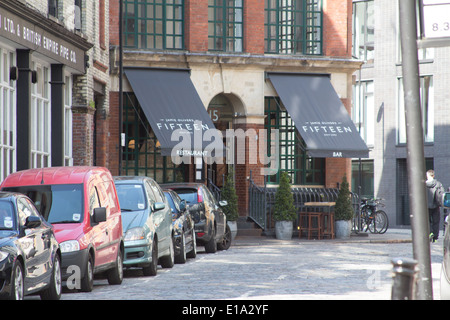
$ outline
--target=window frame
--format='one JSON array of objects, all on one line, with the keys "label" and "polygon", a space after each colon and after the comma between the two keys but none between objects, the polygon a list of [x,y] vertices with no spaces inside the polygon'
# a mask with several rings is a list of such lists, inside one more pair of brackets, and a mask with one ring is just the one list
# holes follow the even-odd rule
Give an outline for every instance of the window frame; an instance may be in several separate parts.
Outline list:
[{"label": "window frame", "polygon": [[0,64],[3,70],[0,74],[0,165],[0,181],[2,181],[11,173],[16,171],[17,145],[17,130],[16,126],[17,114],[16,89],[16,81],[11,80],[9,72],[10,68],[16,64],[16,52],[10,49],[4,47],[0,49]]},{"label": "window frame", "polygon": [[[123,24],[124,48],[131,48],[155,50],[185,50],[185,29],[184,25],[185,13],[185,7],[184,0],[173,0],[169,2],[168,0],[124,0],[123,6]],[[169,28],[173,28],[173,32],[169,32]]]},{"label": "window frame", "polygon": [[[421,75],[419,79],[420,85],[420,104],[422,116],[422,126],[424,134],[424,143],[429,144],[433,144],[434,142],[434,79],[433,75]],[[403,145],[407,144],[406,129],[405,108],[403,86],[403,78],[398,76],[397,81],[398,94],[397,105],[397,145]],[[427,77],[430,79],[427,95],[429,99],[425,102],[423,98],[424,86]],[[423,109],[425,105],[427,109]]]},{"label": "window frame", "polygon": [[167,183],[176,182],[180,176],[184,178],[184,165],[175,165],[171,160],[171,156],[162,156],[161,151],[158,145],[158,141],[134,93],[129,92],[125,92],[123,99],[123,130],[127,139],[127,145],[124,149],[122,157],[122,163],[124,175],[148,176],[153,178],[158,183]]},{"label": "window frame", "polygon": [[271,54],[284,54],[323,55],[323,0],[267,0],[265,6],[265,19],[264,23],[265,33],[264,39],[265,47],[265,53]]},{"label": "window frame", "polygon": [[41,168],[51,166],[51,99],[50,76],[51,72],[48,64],[33,59],[32,64],[32,69],[37,71],[37,82],[31,85],[31,128],[32,136],[31,143],[31,168]]},{"label": "window frame", "polygon": [[[375,8],[374,5],[374,0],[354,0],[353,3],[352,18],[353,22],[352,31],[352,55],[357,58],[367,62],[368,63],[373,63],[374,61],[375,48],[374,45],[375,30],[374,13]],[[358,18],[358,6],[363,6],[362,11],[364,21],[357,25],[358,21],[357,16]],[[361,48],[357,48],[359,41],[358,32],[362,27],[363,31],[363,44],[359,46]],[[369,21],[373,21],[371,26]],[[374,38],[372,40],[368,38]]]},{"label": "window frame", "polygon": [[[244,0],[208,0],[208,51],[235,52],[243,52],[244,32]],[[223,32],[224,29],[227,32]]]},{"label": "window frame", "polygon": [[[279,130],[279,148],[276,161],[279,163],[277,173],[268,177],[268,183],[274,183],[278,185],[281,171],[285,171],[289,173],[291,177],[291,183],[295,185],[325,185],[325,159],[321,158],[313,158],[307,155],[305,144],[297,130],[294,123],[289,114],[282,104],[281,100],[277,97],[265,97],[265,128],[267,131],[267,149],[269,154],[271,149],[271,130],[275,129]],[[270,153],[268,156],[271,157]]]}]

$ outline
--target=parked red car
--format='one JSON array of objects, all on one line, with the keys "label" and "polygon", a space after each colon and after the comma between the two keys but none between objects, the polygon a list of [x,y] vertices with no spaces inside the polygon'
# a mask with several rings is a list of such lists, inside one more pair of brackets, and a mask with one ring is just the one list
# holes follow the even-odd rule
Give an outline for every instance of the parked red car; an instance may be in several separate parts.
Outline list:
[{"label": "parked red car", "polygon": [[53,225],[56,238],[60,245],[62,256],[62,278],[67,281],[68,289],[79,289],[90,292],[93,288],[94,273],[107,271],[108,280],[110,284],[121,284],[123,277],[123,254],[124,250],[121,213],[116,191],[112,176],[108,169],[100,167],[53,167],[47,168],[26,170],[10,174],[3,182],[0,187],[3,190],[19,192],[25,194],[32,199],[43,217]]}]

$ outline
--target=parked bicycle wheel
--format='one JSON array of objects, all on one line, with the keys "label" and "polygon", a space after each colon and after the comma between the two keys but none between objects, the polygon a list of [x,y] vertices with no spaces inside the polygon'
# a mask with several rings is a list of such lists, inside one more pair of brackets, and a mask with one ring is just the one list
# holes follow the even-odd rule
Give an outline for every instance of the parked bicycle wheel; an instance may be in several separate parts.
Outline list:
[{"label": "parked bicycle wheel", "polygon": [[368,229],[371,233],[375,233],[374,223],[373,222],[373,218],[371,210],[367,208],[363,208],[361,211],[360,228],[361,231],[367,232]]},{"label": "parked bicycle wheel", "polygon": [[375,231],[380,234],[384,234],[387,230],[389,225],[388,217],[386,213],[382,210],[378,210],[375,214],[375,221],[374,225],[375,227]]}]

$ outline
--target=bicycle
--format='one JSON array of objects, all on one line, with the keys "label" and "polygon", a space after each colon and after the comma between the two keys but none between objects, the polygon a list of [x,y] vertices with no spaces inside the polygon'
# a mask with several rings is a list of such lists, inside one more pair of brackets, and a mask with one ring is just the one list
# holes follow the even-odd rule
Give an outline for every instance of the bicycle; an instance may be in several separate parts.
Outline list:
[{"label": "bicycle", "polygon": [[380,206],[384,206],[384,204],[380,201],[384,200],[380,198],[375,198],[371,199],[367,198],[361,198],[360,213],[360,230],[362,230],[366,233],[368,229],[372,233],[382,234],[386,232],[388,228],[389,224],[388,217],[386,213],[382,210],[376,209]]}]

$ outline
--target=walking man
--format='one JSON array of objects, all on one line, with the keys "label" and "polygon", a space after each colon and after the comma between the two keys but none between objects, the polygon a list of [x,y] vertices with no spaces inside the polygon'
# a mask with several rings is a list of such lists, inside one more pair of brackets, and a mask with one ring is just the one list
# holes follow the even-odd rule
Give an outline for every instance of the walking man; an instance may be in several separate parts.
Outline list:
[{"label": "walking man", "polygon": [[439,234],[440,218],[440,208],[444,191],[442,183],[435,179],[435,175],[434,170],[428,170],[426,174],[427,174],[427,179],[426,183],[428,194],[428,209],[429,213],[430,225],[431,232],[429,237],[431,242],[436,242],[438,238]]}]

